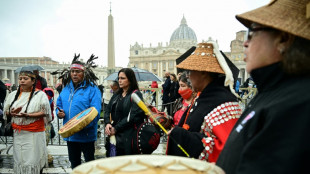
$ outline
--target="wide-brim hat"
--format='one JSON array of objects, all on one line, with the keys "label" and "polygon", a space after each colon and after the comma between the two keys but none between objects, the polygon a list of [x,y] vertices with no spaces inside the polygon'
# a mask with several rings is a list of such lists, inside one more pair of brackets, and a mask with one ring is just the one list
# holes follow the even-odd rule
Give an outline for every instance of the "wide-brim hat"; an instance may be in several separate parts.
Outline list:
[{"label": "wide-brim hat", "polygon": [[198,44],[195,50],[192,54],[179,64],[175,67],[187,70],[200,71],[211,72],[215,73],[224,74],[225,76],[224,86],[228,86],[233,94],[237,96],[238,98],[238,96],[233,89],[234,79],[232,72],[224,57],[219,50],[218,44],[212,40],[207,41],[207,42]]},{"label": "wide-brim hat", "polygon": [[179,64],[175,67],[187,70],[203,71],[210,72],[225,74],[218,61],[217,56],[214,52],[214,45],[211,43],[199,43],[196,48],[194,52],[192,54]]},{"label": "wide-brim hat", "polygon": [[236,15],[237,20],[239,20],[244,26],[249,27],[253,22],[259,24],[277,29],[306,39],[310,40],[310,0],[272,0],[269,4],[264,6],[242,14]]}]

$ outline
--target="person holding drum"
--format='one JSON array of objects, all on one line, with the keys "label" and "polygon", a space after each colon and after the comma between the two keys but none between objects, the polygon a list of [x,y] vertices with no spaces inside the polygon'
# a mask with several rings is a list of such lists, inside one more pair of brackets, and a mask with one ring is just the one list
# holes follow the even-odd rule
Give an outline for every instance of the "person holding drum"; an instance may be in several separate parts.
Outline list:
[{"label": "person holding drum", "polygon": [[19,75],[19,88],[8,95],[4,104],[4,119],[11,117],[12,127],[14,131],[13,150],[14,166],[13,170],[15,174],[37,174],[42,173],[44,166],[47,166],[47,153],[46,142],[45,127],[52,119],[51,111],[49,101],[45,93],[35,88],[36,84],[36,76],[30,71],[21,71]]},{"label": "person holding drum", "polygon": [[197,93],[193,92],[191,84],[185,73],[183,73],[179,76],[179,80],[178,82],[180,87],[179,88],[178,92],[181,96],[181,98],[178,98],[175,103],[173,107],[173,122],[175,126],[178,125],[179,122],[182,116],[192,101],[196,94]]},{"label": "person holding drum", "polygon": [[98,79],[95,75],[91,69],[95,67],[93,61],[93,60],[97,58],[93,54],[86,63],[79,61],[79,55],[75,56],[73,60],[69,70],[65,71],[61,76],[64,87],[57,100],[57,109],[56,111],[58,118],[64,119],[62,124],[64,124],[81,112],[91,107],[95,107],[98,112],[98,114],[93,121],[80,131],[67,138],[63,138],[67,143],[69,158],[71,164],[71,168],[75,168],[77,166],[81,164],[81,153],[82,151],[86,162],[94,160],[95,146],[95,142],[97,139],[97,123],[99,119],[100,115],[101,107],[101,95],[100,91],[96,85],[95,81]]},{"label": "person holding drum", "polygon": [[[134,154],[131,145],[134,130],[136,126],[144,122],[144,120],[146,117],[143,110],[139,108],[139,107],[135,102],[131,100],[131,95],[134,91],[142,100],[142,95],[139,90],[137,81],[134,73],[132,69],[128,68],[122,68],[118,73],[119,89],[112,97],[105,111],[104,115],[105,129],[105,133],[109,136],[115,135],[116,139],[116,156]],[[107,156],[110,156],[110,144],[108,140],[106,146],[107,152]]]},{"label": "person holding drum", "polygon": [[218,44],[210,39],[208,42],[199,44],[193,54],[177,65],[177,68],[189,70],[189,77],[193,88],[197,94],[190,104],[189,108],[184,113],[179,123],[175,128],[171,129],[167,145],[167,149],[166,153],[169,155],[185,156],[184,152],[180,150],[176,143],[180,144],[191,157],[196,158],[210,162],[215,162],[217,159],[222,149],[231,130],[239,117],[241,110],[237,99],[237,95],[234,91],[233,86],[234,81],[231,69],[229,67],[225,59],[218,49]]},{"label": "person holding drum", "polygon": [[224,169],[225,172],[230,174],[271,173],[279,173],[283,174],[294,173],[309,173],[310,141],[308,137],[310,118],[310,96],[309,92],[310,78],[310,0],[274,0],[267,5],[236,16],[237,19],[244,25],[249,28],[248,36],[244,44],[245,59],[247,72],[251,74],[253,80],[257,86],[258,93],[250,102],[233,129],[219,158],[216,164]]}]

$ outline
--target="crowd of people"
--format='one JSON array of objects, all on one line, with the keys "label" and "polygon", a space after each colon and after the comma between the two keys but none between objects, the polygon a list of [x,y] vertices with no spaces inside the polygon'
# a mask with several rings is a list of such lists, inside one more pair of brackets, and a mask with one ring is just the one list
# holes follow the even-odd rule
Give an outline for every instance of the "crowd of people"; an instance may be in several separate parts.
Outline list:
[{"label": "crowd of people", "polygon": [[[308,128],[310,109],[310,96],[307,88],[310,84],[310,0],[274,0],[265,6],[236,16],[237,20],[249,29],[247,38],[243,45],[245,49],[246,70],[251,76],[245,84],[257,87],[258,93],[250,102],[244,110],[241,109],[239,92],[240,82],[233,75],[229,60],[225,59],[216,42],[210,41],[199,43],[193,53],[176,66],[183,72],[176,75],[165,71],[165,79],[162,85],[162,110],[173,118],[173,126],[168,132],[166,155],[184,156],[215,163],[228,174],[267,173],[307,173],[307,169],[310,141],[305,137]],[[136,94],[143,102],[143,96],[139,89],[138,82],[132,69],[124,68],[119,71],[117,80],[110,83],[111,91],[98,86],[96,82],[97,78],[92,69],[96,67],[93,62],[96,58],[93,54],[86,63],[79,60],[79,55],[75,55],[70,67],[65,70],[59,71],[62,84],[62,88],[56,103],[56,115],[58,119],[63,119],[63,125],[87,108],[94,107],[98,112],[94,119],[82,130],[64,139],[67,143],[69,158],[72,169],[81,164],[82,152],[86,162],[94,160],[95,144],[97,137],[98,122],[102,110],[107,138],[106,148],[107,152],[107,157],[136,154],[132,146],[133,137],[138,125],[142,124],[148,118],[140,105],[133,101],[131,95]],[[1,108],[4,120],[11,120],[14,136],[13,149],[14,165],[14,173],[42,173],[42,169],[47,165],[47,152],[46,143],[48,126],[54,118],[53,90],[48,88],[45,79],[40,77],[37,71],[21,71],[19,75],[19,84],[16,89],[8,94],[2,90],[3,86],[1,81]],[[158,84],[152,83],[151,88],[158,88]],[[116,153],[111,154],[111,150],[114,145]]]}]

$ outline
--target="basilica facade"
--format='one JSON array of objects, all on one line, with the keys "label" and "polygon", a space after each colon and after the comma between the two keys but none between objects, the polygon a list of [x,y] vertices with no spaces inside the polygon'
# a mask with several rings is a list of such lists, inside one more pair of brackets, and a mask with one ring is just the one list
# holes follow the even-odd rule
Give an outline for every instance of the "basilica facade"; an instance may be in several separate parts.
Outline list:
[{"label": "basilica facade", "polygon": [[[186,20],[183,15],[180,26],[172,33],[169,44],[168,42],[164,44],[159,42],[157,46],[152,46],[151,44],[147,47],[143,46],[143,44],[136,43],[130,46],[130,54],[128,67],[136,67],[147,70],[161,77],[162,77],[166,71],[176,74],[176,59],[184,53],[193,46],[197,46],[197,38],[194,30],[189,27]],[[247,32],[242,30],[236,33],[236,38],[231,41],[230,48],[230,52],[224,52],[230,59],[240,70],[239,76],[239,80],[243,83],[250,75],[245,71],[244,52],[243,42],[244,42],[246,38]],[[213,40],[210,37],[209,40]]]},{"label": "basilica facade", "polygon": [[175,60],[193,46],[197,46],[197,38],[194,30],[189,27],[186,20],[183,15],[180,26],[173,32],[170,38],[170,42],[164,44],[159,42],[157,46],[151,46],[146,47],[142,44],[136,43],[130,46],[130,54],[128,67],[136,67],[147,70],[155,74],[160,77],[164,77],[163,76],[165,72],[176,73],[176,62]]},{"label": "basilica facade", "polygon": [[[197,38],[194,30],[189,27],[184,16],[183,17],[180,26],[173,32],[170,38],[170,42],[164,44],[159,42],[157,46],[151,46],[146,47],[141,44],[136,43],[130,46],[130,51],[128,67],[136,67],[150,71],[160,77],[163,77],[165,72],[177,73],[176,68],[176,59],[193,46],[197,46]],[[40,71],[40,75],[46,79],[49,86],[54,86],[59,83],[58,76],[51,75],[51,72],[69,67],[70,63],[64,63],[60,64],[59,62],[55,61],[48,57],[0,57],[0,79],[6,83],[18,84],[18,74],[14,71],[19,67],[29,65],[41,65],[45,70]],[[245,70],[245,63],[243,60],[245,56],[244,51],[243,43],[246,39],[247,32],[242,30],[236,33],[236,38],[232,40],[230,45],[231,51],[225,53],[240,70],[239,77],[242,84],[250,75]],[[107,67],[97,67],[94,71],[99,79],[96,83],[100,84],[105,84],[104,78],[110,74]],[[119,67],[114,69],[117,71],[122,68]]]}]

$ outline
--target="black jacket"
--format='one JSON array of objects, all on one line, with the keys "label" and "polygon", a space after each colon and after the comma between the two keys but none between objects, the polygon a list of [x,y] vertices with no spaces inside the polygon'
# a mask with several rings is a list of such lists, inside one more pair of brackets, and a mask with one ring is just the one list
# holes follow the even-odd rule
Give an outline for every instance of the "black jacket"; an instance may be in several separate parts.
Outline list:
[{"label": "black jacket", "polygon": [[283,73],[279,63],[262,68],[253,70],[251,74],[258,88],[258,93],[249,104],[233,129],[217,162],[217,164],[228,174],[258,174],[279,173],[283,174],[288,173],[309,173],[310,141],[308,133],[310,132],[310,95],[309,91],[310,81],[310,77],[293,77]]},{"label": "black jacket", "polygon": [[6,95],[6,89],[7,89],[4,83],[0,80],[0,109],[3,109],[3,105]]},{"label": "black jacket", "polygon": [[[236,103],[237,98],[230,92],[228,88],[224,87],[224,77],[213,81],[202,91],[199,97],[195,102],[190,113],[186,122],[190,127],[188,131],[182,128],[188,110],[186,110],[181,119],[178,126],[177,126],[172,130],[170,135],[189,153],[190,157],[198,158],[204,147],[201,140],[204,136],[204,134],[200,132],[202,124],[204,121],[204,117],[209,113],[216,107],[223,103],[231,101]],[[169,139],[168,143],[168,147],[167,153],[168,155],[185,156],[185,155],[177,146],[173,141]]]},{"label": "black jacket", "polygon": [[[135,102],[131,100],[131,93],[126,95],[122,100],[122,106],[118,106],[117,106],[120,101],[120,96],[122,95],[117,93],[112,96],[112,97],[104,112],[104,120],[105,124],[111,124],[110,118],[110,114],[113,121],[112,125],[116,130],[117,149],[118,148],[122,148],[120,149],[124,150],[126,155],[132,154],[131,147],[131,142],[134,130],[136,125],[138,125],[142,123],[146,117],[144,113]],[[122,114],[116,113],[116,109],[117,107],[121,107],[121,110]],[[135,93],[143,100],[142,95],[140,91],[136,91]],[[130,111],[130,117],[128,120],[129,113]]]},{"label": "black jacket", "polygon": [[179,84],[178,81],[174,82],[176,81],[171,81],[170,91],[169,94],[169,98],[170,102],[172,102],[177,101],[175,100],[181,97],[178,92],[179,88]]},{"label": "black jacket", "polygon": [[166,82],[162,85],[163,91],[163,97],[162,95],[163,104],[169,103],[170,102],[169,97],[170,90],[171,86],[171,82],[170,77],[166,77],[168,78],[164,81]]},{"label": "black jacket", "polygon": [[6,95],[6,91],[7,89],[4,83],[0,80],[0,103],[3,103],[5,99]]}]

